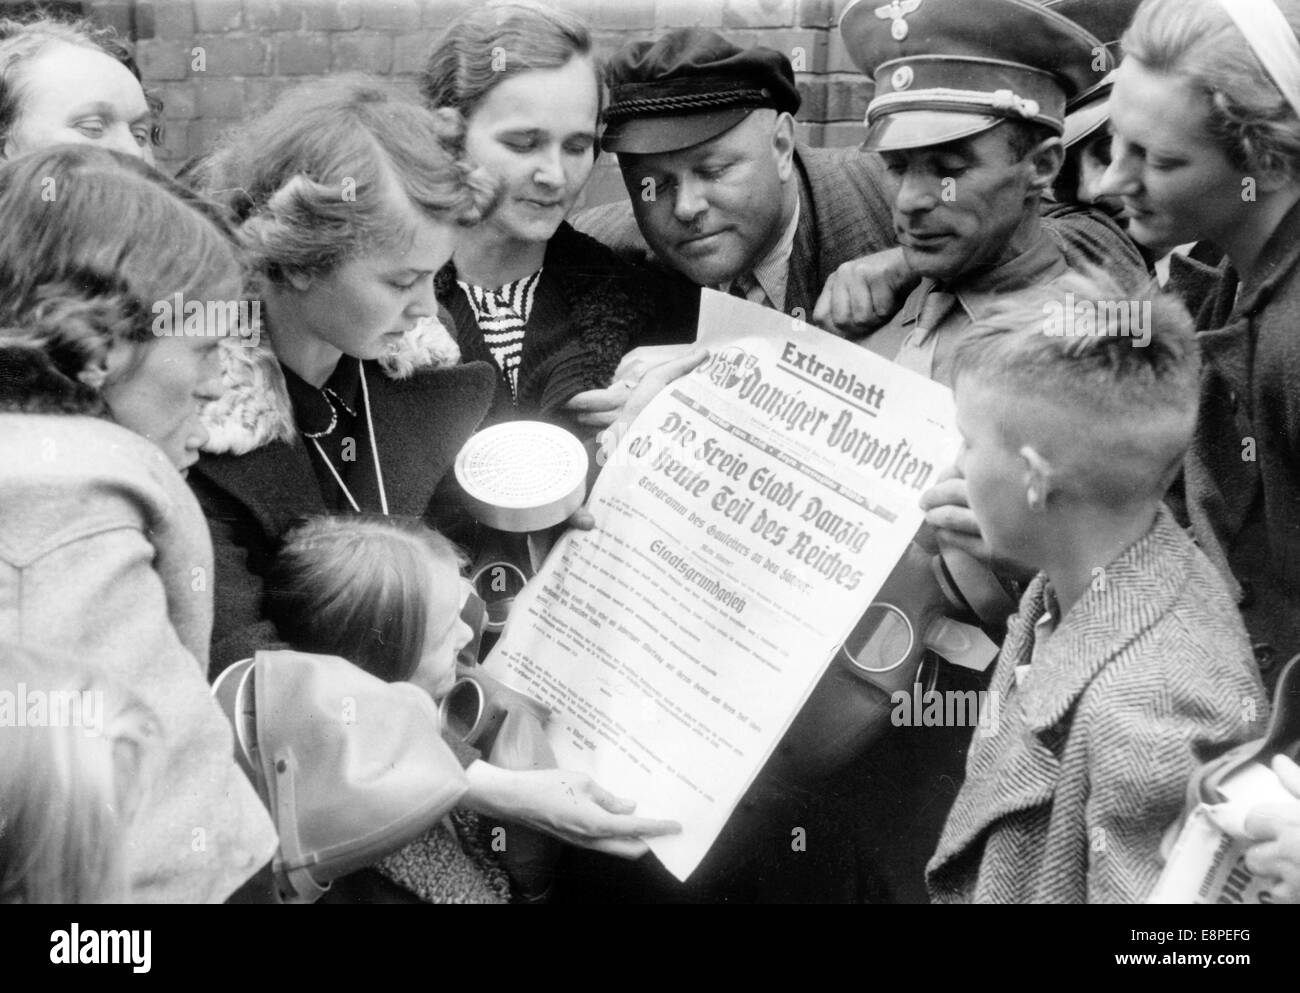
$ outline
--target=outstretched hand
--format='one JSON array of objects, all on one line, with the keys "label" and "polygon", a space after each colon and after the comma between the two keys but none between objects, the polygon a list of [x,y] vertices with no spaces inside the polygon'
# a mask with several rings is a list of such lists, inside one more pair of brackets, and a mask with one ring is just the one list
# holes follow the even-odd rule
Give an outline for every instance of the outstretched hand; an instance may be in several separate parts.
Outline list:
[{"label": "outstretched hand", "polygon": [[462,803],[484,814],[518,822],[577,846],[631,859],[638,858],[649,850],[643,838],[679,833],[682,827],[677,822],[634,816],[635,803],[615,796],[584,774],[560,769],[517,771],[501,769],[484,762],[476,762],[467,770],[471,785]]},{"label": "outstretched hand", "polygon": [[641,361],[626,361],[618,368],[623,375],[607,388],[585,391],[574,396],[564,408],[574,414],[578,424],[607,430],[619,423],[629,424],[665,385],[696,368],[708,353],[706,349],[692,347],[683,354],[648,367]]},{"label": "outstretched hand", "polygon": [[697,368],[709,355],[708,349],[695,347],[682,356],[652,367],[640,382],[630,393],[625,404],[616,418],[600,436],[600,458],[606,460],[611,457],[625,433],[639,415],[666,386]]}]

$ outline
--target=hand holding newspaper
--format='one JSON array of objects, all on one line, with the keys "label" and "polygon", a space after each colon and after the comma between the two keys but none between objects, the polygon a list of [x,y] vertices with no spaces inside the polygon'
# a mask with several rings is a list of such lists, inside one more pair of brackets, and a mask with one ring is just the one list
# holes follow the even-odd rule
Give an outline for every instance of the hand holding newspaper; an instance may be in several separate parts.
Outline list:
[{"label": "hand holding newspaper", "polygon": [[639,815],[678,819],[683,834],[648,842],[670,872],[684,881],[698,865],[845,638],[906,549],[922,520],[919,498],[959,448],[950,392],[867,351],[770,310],[706,291],[699,339],[713,349],[707,362],[660,393],[627,432],[589,497],[595,530],[567,533],[515,605],[506,631],[486,665],[493,675],[533,695],[553,710],[548,732],[559,766],[587,772],[610,790],[637,799]]},{"label": "hand holding newspaper", "polygon": [[1270,880],[1253,873],[1246,864],[1246,853],[1255,843],[1246,830],[1245,821],[1251,811],[1268,804],[1300,804],[1300,800],[1287,790],[1276,772],[1260,762],[1247,764],[1218,787],[1227,800],[1221,803],[1199,803],[1188,815],[1167,857],[1165,869],[1148,899],[1149,903],[1237,904],[1270,902],[1267,893]]}]

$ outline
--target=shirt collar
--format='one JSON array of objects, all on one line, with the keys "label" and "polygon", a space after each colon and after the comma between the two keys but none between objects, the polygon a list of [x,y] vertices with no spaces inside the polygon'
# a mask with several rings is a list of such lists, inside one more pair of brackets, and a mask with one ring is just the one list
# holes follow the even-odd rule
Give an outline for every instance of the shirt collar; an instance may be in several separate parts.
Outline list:
[{"label": "shirt collar", "polygon": [[300,431],[310,434],[327,433],[337,418],[336,407],[341,414],[354,416],[358,408],[360,392],[360,362],[354,358],[344,355],[321,389],[308,383],[287,366],[281,365],[295,421]]},{"label": "shirt collar", "polygon": [[[784,310],[789,274],[789,266],[800,215],[800,202],[796,196],[794,209],[781,238],[769,253],[754,265],[752,273],[754,279],[763,291],[772,307],[779,310]],[[733,280],[719,287],[724,293],[730,290]]]},{"label": "shirt collar", "polygon": [[1040,227],[1036,237],[1023,252],[990,270],[980,272],[960,280],[950,288],[972,319],[979,319],[980,315],[996,305],[1000,296],[1045,283],[1064,274],[1068,269],[1065,257],[1047,233]]}]

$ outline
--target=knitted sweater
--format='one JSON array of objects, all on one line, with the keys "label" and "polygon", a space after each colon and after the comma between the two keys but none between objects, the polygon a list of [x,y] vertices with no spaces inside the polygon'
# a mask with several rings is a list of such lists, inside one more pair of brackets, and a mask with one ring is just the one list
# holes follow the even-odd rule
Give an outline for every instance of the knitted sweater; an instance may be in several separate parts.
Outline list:
[{"label": "knitted sweater", "polygon": [[458,808],[417,840],[382,860],[376,867],[381,874],[428,902],[440,904],[505,903],[510,901],[510,883],[505,871],[493,857],[481,823],[474,812]]},{"label": "knitted sweater", "polygon": [[512,399],[511,390],[486,343],[464,292],[458,287],[456,266],[449,262],[437,275],[435,286],[439,302],[451,313],[463,361],[491,361],[499,374],[496,396],[485,424],[520,418],[551,419],[567,427],[576,427],[559,409],[578,392],[608,386],[622,356],[637,342],[648,336],[658,308],[649,277],[616,257],[606,246],[564,224],[560,226],[548,245],[530,317],[526,327],[518,376],[517,399]]}]

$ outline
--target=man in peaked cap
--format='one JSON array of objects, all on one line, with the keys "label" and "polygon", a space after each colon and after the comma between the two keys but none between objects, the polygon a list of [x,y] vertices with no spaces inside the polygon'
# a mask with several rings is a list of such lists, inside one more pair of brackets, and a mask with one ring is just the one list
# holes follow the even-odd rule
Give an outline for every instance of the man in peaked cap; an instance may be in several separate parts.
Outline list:
[{"label": "man in peaked cap", "polygon": [[[1109,120],[1107,104],[1112,87],[1113,72],[1102,76],[1089,87],[1072,97],[1067,104],[1062,140],[1066,150],[1066,160],[1055,185],[1056,195],[1060,200],[1094,204],[1113,217],[1118,217],[1122,208],[1118,197],[1101,196],[1098,192],[1101,177],[1110,161],[1110,136],[1106,127]],[[1081,25],[1103,43],[1117,64],[1119,58],[1119,40],[1142,0],[1043,0],[1044,5]]]},{"label": "man in peaked cap", "polygon": [[[614,55],[609,68],[611,96],[602,148],[616,153],[630,200],[582,211],[573,224],[636,263],[650,262],[700,285],[729,291],[810,321],[824,285],[844,265],[862,266],[896,284],[901,294],[917,282],[894,245],[890,184],[878,157],[855,149],[813,149],[793,140],[793,115],[800,105],[791,64],[783,54],[761,47],[742,49],[715,32],[691,28],[672,30],[657,40],[633,42]],[[1141,260],[1119,230],[1087,212],[1073,211],[1050,220],[1052,233],[1068,256],[1096,264],[1111,258],[1141,272]],[[694,327],[697,298],[687,287],[664,302],[688,313],[665,315],[664,327]],[[826,325],[841,334],[860,334],[864,327]],[[589,395],[597,410],[606,390]],[[714,168],[725,157],[726,169]]]},{"label": "man in peaked cap", "polygon": [[1091,87],[1112,64],[1103,44],[1077,24],[1032,0],[912,0],[882,5],[868,0],[855,0],[840,21],[846,47],[857,65],[874,76],[877,92],[868,109],[866,148],[881,154],[895,182],[893,225],[909,266],[924,279],[892,321],[865,342],[874,350],[940,382],[949,382],[952,353],[961,332],[1001,295],[1052,279],[1066,271],[1066,258],[1043,230],[1038,204],[1064,162],[1062,135],[1067,99]]},{"label": "man in peaked cap", "polygon": [[[1099,41],[1075,23],[1029,0],[857,0],[845,10],[840,26],[850,57],[876,81],[875,97],[868,108],[865,149],[882,155],[892,180],[894,228],[908,267],[923,278],[892,318],[862,344],[926,376],[951,386],[951,363],[956,344],[982,313],[1004,302],[1007,295],[1055,280],[1069,271],[1066,256],[1042,223],[1042,204],[1063,162],[1062,132],[1067,99],[1095,84],[1113,64]],[[938,728],[898,730],[873,751],[859,773],[859,847],[885,878],[885,886],[897,899],[925,901],[924,872],[962,778],[971,728]],[[980,564],[989,560],[965,500],[963,479],[944,480],[924,496],[931,521],[948,538],[941,557],[949,578],[992,629],[1015,608],[1014,594]],[[945,667],[940,689],[960,692],[981,687],[983,677]]]}]

